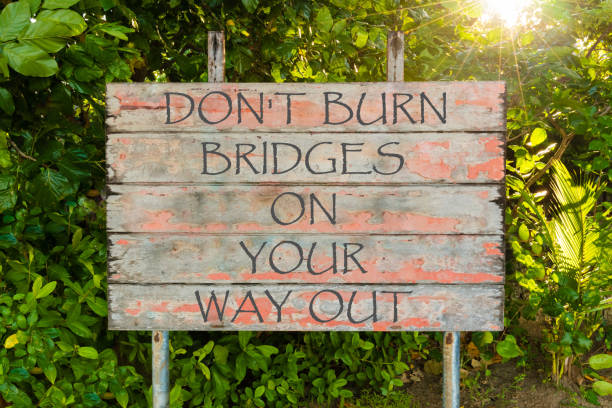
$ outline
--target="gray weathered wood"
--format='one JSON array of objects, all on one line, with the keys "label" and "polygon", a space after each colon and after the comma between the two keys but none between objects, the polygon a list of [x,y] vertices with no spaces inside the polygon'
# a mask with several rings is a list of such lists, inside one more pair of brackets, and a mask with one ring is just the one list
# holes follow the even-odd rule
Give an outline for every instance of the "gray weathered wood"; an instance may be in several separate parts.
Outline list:
[{"label": "gray weathered wood", "polygon": [[387,81],[392,82],[402,82],[404,79],[404,31],[389,31],[387,34]]},{"label": "gray weathered wood", "polygon": [[[109,329],[147,330],[156,329],[185,330],[285,330],[289,331],[330,330],[386,331],[399,330],[471,331],[482,330],[501,330],[503,323],[503,285],[272,285],[139,285],[110,283],[109,288]],[[196,295],[196,290],[206,314],[213,290],[223,317],[222,322],[212,302],[205,323]],[[374,295],[376,299],[376,323],[372,319],[373,299]],[[280,316],[270,297],[280,306]],[[223,310],[226,291],[230,292]],[[352,321],[348,319],[349,304]],[[320,323],[316,318],[330,321]]]},{"label": "gray weathered wood", "polygon": [[[502,234],[502,210],[503,190],[501,186],[482,185],[468,186],[370,186],[366,187],[326,186],[230,186],[226,185],[182,186],[111,185],[107,204],[108,212],[107,229],[113,232],[187,232],[210,233],[310,233],[447,234]],[[336,204],[335,225],[330,220],[333,216],[334,193]],[[287,225],[281,225],[272,218],[273,204],[276,218]]]},{"label": "gray weathered wood", "polygon": [[[504,100],[505,85],[500,82],[403,83],[403,50],[398,35],[390,36],[390,46],[389,83],[339,84],[110,84],[108,88],[108,136],[109,327],[119,329],[206,330],[500,330],[502,325],[504,263],[502,217],[505,113]],[[209,72],[209,82],[223,82],[223,40],[212,33]],[[229,293],[223,323],[211,312],[205,324],[201,311],[207,308],[212,290],[221,301]],[[218,154],[204,155],[204,148],[219,144]],[[278,148],[276,173],[274,169],[273,145]],[[221,174],[213,175],[228,162],[231,168]],[[376,319],[371,317],[376,296]],[[235,163],[241,154],[239,173]]]},{"label": "gray weathered wood", "polygon": [[[505,136],[501,133],[429,133],[365,134],[361,133],[321,134],[265,133],[257,134],[231,133],[219,135],[207,133],[164,133],[160,134],[140,133],[109,134],[107,145],[108,182],[117,183],[215,183],[226,182],[347,183],[488,183],[501,182],[504,175],[503,148]],[[228,169],[221,174],[204,174],[204,147],[209,151],[216,150],[216,143],[220,145],[218,151],[206,154],[207,173],[216,173]],[[281,174],[273,174],[276,161],[279,172],[294,166],[299,157],[299,164],[289,171]],[[244,155],[240,161],[239,175],[236,160],[237,152]],[[400,168],[400,158],[388,154],[400,155],[404,165]],[[220,153],[231,160],[229,169],[226,159]]]},{"label": "gray weathered wood", "polygon": [[[242,132],[303,132],[318,131],[341,132],[472,131],[505,131],[505,84],[501,82],[388,82],[384,83],[330,83],[322,84],[224,83],[220,84],[158,83],[112,83],[107,85],[107,124],[110,132],[133,132],[186,131],[205,132],[229,131]],[[326,124],[325,92],[332,92],[328,97],[329,124]],[[304,94],[291,96],[291,110],[289,110],[287,93]],[[346,107],[334,102],[337,98],[352,110],[352,117]],[[384,120],[381,116],[383,95],[385,103]],[[358,108],[363,95],[362,107]],[[241,110],[237,107],[240,98]]]},{"label": "gray weathered wood", "polygon": [[[348,235],[344,236],[314,235],[221,235],[132,233],[132,234],[109,234],[109,282],[118,283],[226,283],[368,283],[448,283],[453,284],[502,283],[504,276],[502,236],[450,235],[426,236],[380,236]],[[355,260],[343,256],[355,252]],[[271,256],[273,265],[281,272],[275,272],[270,263]],[[261,250],[254,264],[251,260]]]},{"label": "gray weathered wood", "polygon": [[225,37],[223,31],[208,31],[208,82],[214,83],[224,81],[225,65]]}]

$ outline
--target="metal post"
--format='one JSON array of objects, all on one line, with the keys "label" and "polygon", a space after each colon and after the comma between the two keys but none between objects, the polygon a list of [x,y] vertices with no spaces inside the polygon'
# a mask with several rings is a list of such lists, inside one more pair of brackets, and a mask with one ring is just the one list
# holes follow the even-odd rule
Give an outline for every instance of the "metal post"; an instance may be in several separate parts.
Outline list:
[{"label": "metal post", "polygon": [[459,408],[460,398],[460,332],[447,332],[444,334],[443,347],[443,408]]},{"label": "metal post", "polygon": [[153,408],[167,408],[169,405],[169,331],[153,331],[152,336],[152,370],[153,382],[152,386],[153,390]]}]

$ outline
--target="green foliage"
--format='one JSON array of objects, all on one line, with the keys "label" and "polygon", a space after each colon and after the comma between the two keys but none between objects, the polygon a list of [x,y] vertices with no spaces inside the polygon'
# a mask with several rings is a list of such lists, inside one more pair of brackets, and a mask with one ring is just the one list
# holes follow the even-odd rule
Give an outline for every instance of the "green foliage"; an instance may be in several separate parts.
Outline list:
[{"label": "green foliage", "polygon": [[[508,234],[506,334],[474,333],[470,337],[484,367],[502,357],[523,363],[530,356],[518,318],[531,319],[544,315],[546,334],[545,347],[553,358],[553,374],[559,376],[567,369],[562,363],[587,352],[596,342],[609,348],[612,336],[601,324],[603,309],[610,307],[610,253],[609,188],[612,123],[609,113],[610,87],[610,2],[541,2],[542,15],[525,31],[481,23],[477,6],[434,2],[332,0],[258,1],[169,1],[162,4],[149,0],[23,0],[5,4],[0,12],[0,314],[0,406],[149,406],[150,398],[150,333],[107,331],[104,154],[104,91],[107,81],[207,81],[207,30],[225,30],[227,42],[226,79],[235,82],[299,82],[384,81],[386,35],[389,28],[406,31],[406,80],[506,80],[508,84],[508,202],[506,220]],[[440,360],[439,336],[416,333],[179,333],[171,335],[171,406],[302,406],[311,401],[333,405],[367,390],[392,398],[415,359]],[[554,160],[562,160],[570,170],[580,169],[584,181],[575,182],[558,166],[552,182],[548,171]],[[553,186],[556,202],[543,193]]]},{"label": "green foliage", "polygon": [[509,334],[504,340],[497,343],[496,348],[498,354],[505,359],[511,359],[519,356],[523,354],[521,350],[517,344],[515,337]]},{"label": "green foliage", "polygon": [[[552,193],[549,204],[549,217],[538,203],[538,198],[525,190],[521,181],[513,177],[508,180],[510,189],[521,192],[522,222],[513,220],[512,228],[516,235],[510,237],[511,246],[517,261],[522,267],[516,271],[517,282],[529,291],[529,308],[533,311],[540,310],[551,319],[545,347],[552,355],[553,363],[552,368],[553,376],[558,380],[568,368],[567,363],[577,355],[586,353],[593,344],[592,338],[596,333],[603,334],[603,310],[612,307],[609,290],[611,285],[609,249],[611,244],[608,231],[610,224],[609,217],[605,213],[599,218],[593,215],[598,197],[605,189],[605,185],[589,177],[575,182],[566,167],[559,162],[553,162],[554,170],[550,188]],[[533,228],[528,230],[527,224]]]},{"label": "green foliage", "polygon": [[398,377],[409,369],[410,354],[418,350],[427,352],[424,346],[428,338],[417,333],[403,333],[399,336],[387,333],[365,334],[354,333],[256,334],[249,332],[240,332],[236,334],[210,334],[205,344],[184,333],[176,333],[172,341],[171,354],[173,366],[171,375],[175,378],[173,391],[175,407],[188,402],[194,406],[208,406],[223,407],[233,405],[243,406],[274,407],[294,406],[300,402],[310,400],[325,403],[352,397],[355,389],[363,387],[376,390],[386,396],[402,384]]},{"label": "green foliage", "polygon": [[594,376],[597,380],[593,384],[593,390],[597,395],[602,396],[612,396],[612,383],[607,379],[596,372],[599,370],[603,370],[612,368],[612,355],[606,354],[598,354],[590,357],[588,361],[589,366],[593,371],[590,372],[590,375]]},{"label": "green foliage", "polygon": [[4,76],[9,76],[6,64],[22,75],[38,77],[48,77],[56,73],[59,69],[57,63],[48,53],[56,53],[65,47],[69,39],[82,33],[86,27],[84,19],[76,12],[67,8],[77,2],[73,1],[46,1],[42,4],[44,9],[56,9],[38,11],[39,3],[21,0],[8,4],[0,13],[0,63]]}]

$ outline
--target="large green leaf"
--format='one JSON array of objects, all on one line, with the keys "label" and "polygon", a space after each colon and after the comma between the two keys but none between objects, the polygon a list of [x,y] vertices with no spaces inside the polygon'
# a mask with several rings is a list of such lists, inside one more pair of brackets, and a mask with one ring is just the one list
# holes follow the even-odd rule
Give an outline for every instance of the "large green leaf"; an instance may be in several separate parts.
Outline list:
[{"label": "large green leaf", "polygon": [[88,26],[82,16],[72,10],[61,9],[59,10],[45,10],[38,14],[36,18],[37,22],[41,20],[47,22],[67,27],[66,36],[73,36],[81,34]]},{"label": "large green leaf", "polygon": [[28,44],[24,44],[10,43],[4,47],[3,51],[7,58],[10,67],[22,75],[40,77],[46,77],[54,75],[58,70],[58,66],[55,60],[38,47]]},{"label": "large green leaf", "polygon": [[31,15],[34,15],[39,9],[41,5],[41,1],[43,0],[27,0],[26,2],[29,4],[30,8]]},{"label": "large green leaf", "polygon": [[[11,233],[7,233],[9,234],[0,234],[0,248],[8,248],[16,245],[18,241],[17,240],[15,236]],[[0,195],[1,197],[1,192]]]},{"label": "large green leaf", "polygon": [[41,49],[46,52],[51,53],[55,53],[63,49],[66,45],[66,40],[62,38],[56,38],[53,37],[49,38],[27,38],[19,41],[23,43],[33,45]]},{"label": "large green leaf", "polygon": [[97,29],[105,33],[122,40],[128,40],[126,34],[134,32],[134,30],[130,28],[117,24],[104,24],[97,27]]},{"label": "large green leaf", "polygon": [[47,52],[57,52],[63,48],[66,44],[67,39],[71,37],[73,30],[69,27],[65,25],[42,19],[36,19],[38,20],[31,24],[23,34],[19,36],[19,41],[22,43],[30,44],[38,47]]},{"label": "large green leaf", "polygon": [[588,362],[591,367],[595,370],[600,370],[612,368],[612,355],[606,354],[598,354],[590,357]]},{"label": "large green leaf", "polygon": [[17,2],[10,3],[4,8],[0,14],[0,42],[3,42],[15,39],[30,22],[30,7],[27,1],[22,0]]},{"label": "large green leaf", "polygon": [[242,0],[242,3],[245,7],[249,13],[253,13],[256,9],[259,3],[259,0]]},{"label": "large green leaf", "polygon": [[49,202],[49,200],[53,200],[58,201],[75,192],[73,184],[62,174],[52,169],[44,168],[35,180],[35,186],[41,202]]},{"label": "large green leaf", "polygon": [[11,115],[12,115],[15,109],[13,98],[10,92],[6,89],[2,87],[0,87],[0,109],[2,109],[6,114]]},{"label": "large green leaf", "polygon": [[329,32],[333,25],[333,20],[329,9],[324,5],[318,12],[315,19],[315,23],[318,30],[325,32]]},{"label": "large green leaf", "polygon": [[70,330],[77,335],[86,338],[90,338],[92,337],[92,333],[90,329],[85,325],[79,321],[75,320],[67,321],[67,325]]},{"label": "large green leaf", "polygon": [[7,175],[0,175],[0,213],[13,208],[17,200],[17,196],[12,187],[14,182],[14,177]]},{"label": "large green leaf", "polygon": [[547,138],[547,133],[545,129],[541,128],[537,128],[535,129],[534,129],[530,136],[529,141],[531,145],[532,146],[536,146],[540,144],[546,140]]},{"label": "large green leaf", "polygon": [[522,352],[516,342],[515,337],[511,335],[507,335],[505,339],[497,344],[496,350],[499,355],[506,359],[514,358],[520,356]]},{"label": "large green leaf", "polygon": [[101,68],[97,66],[91,67],[80,67],[76,69],[74,75],[77,80],[85,82],[90,81],[102,77],[104,72]]},{"label": "large green leaf", "polygon": [[100,316],[106,316],[108,307],[107,302],[105,299],[98,297],[93,298],[93,299],[89,297],[86,300],[87,303],[94,313],[95,313]]},{"label": "large green leaf", "polygon": [[81,0],[45,0],[42,7],[46,9],[63,9],[68,8],[75,4],[79,2]]},{"label": "large green leaf", "polygon": [[80,347],[77,349],[77,353],[82,357],[89,359],[98,359],[98,354],[97,350],[91,347]]},{"label": "large green leaf", "polygon": [[612,383],[610,383],[606,381],[596,381],[593,385],[593,390],[598,394],[601,396],[608,396],[612,395]]},{"label": "large green leaf", "polygon": [[7,57],[0,52],[0,71],[5,77],[9,77],[8,61]]}]

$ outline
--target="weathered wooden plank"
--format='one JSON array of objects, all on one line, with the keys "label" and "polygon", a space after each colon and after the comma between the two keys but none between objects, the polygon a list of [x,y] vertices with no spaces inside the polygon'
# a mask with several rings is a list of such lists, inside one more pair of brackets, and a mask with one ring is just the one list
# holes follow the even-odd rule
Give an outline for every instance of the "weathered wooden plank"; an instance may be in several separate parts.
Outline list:
[{"label": "weathered wooden plank", "polygon": [[118,283],[255,283],[259,282],[280,283],[427,283],[454,284],[501,283],[504,277],[502,236],[449,235],[427,236],[327,236],[273,235],[219,236],[188,234],[109,234],[109,282]]},{"label": "weathered wooden plank", "polygon": [[323,84],[223,83],[214,84],[164,83],[112,83],[107,85],[107,124],[110,132],[185,131],[207,132],[230,131],[298,132],[302,131],[361,132],[384,131],[398,132],[415,131],[505,131],[505,84],[501,82],[388,82],[384,83],[327,83]]},{"label": "weathered wooden plank", "polygon": [[495,185],[427,186],[370,186],[364,187],[334,186],[259,186],[255,188],[242,185],[168,186],[110,185],[107,203],[107,229],[112,232],[189,232],[212,233],[333,233],[354,234],[358,233],[401,234],[502,234],[502,211],[503,187]]},{"label": "weathered wooden plank", "polygon": [[[338,285],[227,285],[223,286],[197,285],[139,285],[110,283],[109,288],[109,329],[136,330],[163,329],[168,330],[285,330],[289,331],[330,330],[386,331],[399,330],[472,331],[501,330],[503,323],[503,285],[399,285]],[[213,290],[219,311],[212,300]],[[373,317],[373,304],[376,308],[376,322]]]},{"label": "weathered wooden plank", "polygon": [[161,182],[170,183],[275,182],[302,183],[324,182],[355,183],[489,183],[502,181],[504,174],[503,148],[504,144],[504,133],[459,133],[329,134],[287,134],[269,133],[255,134],[233,133],[219,135],[203,133],[179,133],[151,134],[109,134],[107,145],[108,182],[117,183]]},{"label": "weathered wooden plank", "polygon": [[208,82],[224,82],[225,64],[225,36],[223,31],[208,31]]},{"label": "weathered wooden plank", "polygon": [[387,34],[387,81],[392,82],[404,82],[404,31],[389,31]]}]

